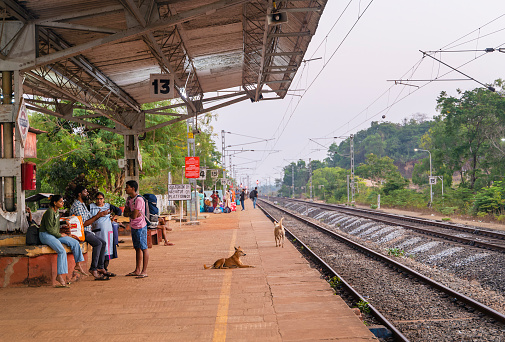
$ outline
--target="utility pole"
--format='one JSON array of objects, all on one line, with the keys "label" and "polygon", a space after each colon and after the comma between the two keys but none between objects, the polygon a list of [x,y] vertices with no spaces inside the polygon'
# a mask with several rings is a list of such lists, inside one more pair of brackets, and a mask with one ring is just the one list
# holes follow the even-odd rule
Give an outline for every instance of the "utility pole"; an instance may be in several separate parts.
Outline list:
[{"label": "utility pole", "polygon": [[354,141],[354,136],[352,133],[350,136],[350,144],[351,164],[351,203],[355,203],[355,191],[354,172],[354,146],[353,139]]},{"label": "utility pole", "polygon": [[294,195],[294,165],[292,165],[292,198],[296,197]]},{"label": "utility pole", "polygon": [[[225,153],[226,149],[225,140],[225,131],[223,130],[221,131],[222,137],[222,161],[223,175],[223,179],[226,179],[226,158]],[[224,198],[225,186],[226,185],[222,183],[223,198]],[[230,168],[231,166],[231,155],[230,157]]]},{"label": "utility pole", "polygon": [[313,201],[312,194],[312,175],[311,162],[311,158],[309,158],[309,171],[310,179],[309,177],[310,181],[310,200]]}]

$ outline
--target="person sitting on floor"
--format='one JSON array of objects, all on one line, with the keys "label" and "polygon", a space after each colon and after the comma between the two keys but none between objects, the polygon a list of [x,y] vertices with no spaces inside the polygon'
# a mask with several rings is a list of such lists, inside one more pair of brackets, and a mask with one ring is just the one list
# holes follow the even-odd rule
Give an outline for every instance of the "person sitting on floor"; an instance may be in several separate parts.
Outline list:
[{"label": "person sitting on floor", "polygon": [[60,232],[59,209],[63,207],[64,203],[63,199],[61,195],[53,195],[50,199],[50,207],[47,209],[42,218],[39,230],[39,237],[41,242],[47,245],[57,252],[57,275],[56,279],[59,283],[56,287],[69,287],[64,277],[68,272],[67,253],[62,244],[69,246],[72,252],[76,264],[71,278],[76,280],[79,274],[86,276],[83,268],[84,258],[80,247],[80,243],[75,239],[68,235]]}]

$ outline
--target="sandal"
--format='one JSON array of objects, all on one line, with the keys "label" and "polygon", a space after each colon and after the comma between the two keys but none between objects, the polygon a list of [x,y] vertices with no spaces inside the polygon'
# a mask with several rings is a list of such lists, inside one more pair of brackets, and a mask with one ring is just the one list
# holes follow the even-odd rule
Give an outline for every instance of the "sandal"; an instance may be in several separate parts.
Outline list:
[{"label": "sandal", "polygon": [[135,271],[129,273],[125,276],[132,276],[136,277],[140,275],[140,274],[135,273]]},{"label": "sandal", "polygon": [[105,271],[107,272],[98,272],[101,274],[105,276],[112,277],[116,277],[116,274],[111,272]]},{"label": "sandal", "polygon": [[96,276],[94,280],[97,281],[107,281],[111,279],[107,276],[102,274],[101,276],[97,277]]},{"label": "sandal", "polygon": [[61,283],[57,285],[54,285],[54,288],[70,288],[70,286],[66,284],[61,284]]}]

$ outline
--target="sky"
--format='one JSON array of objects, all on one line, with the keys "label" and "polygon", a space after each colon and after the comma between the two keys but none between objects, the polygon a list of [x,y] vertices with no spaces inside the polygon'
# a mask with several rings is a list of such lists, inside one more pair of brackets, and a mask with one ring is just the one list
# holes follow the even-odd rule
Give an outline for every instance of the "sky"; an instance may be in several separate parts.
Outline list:
[{"label": "sky", "polygon": [[[218,118],[212,124],[217,135],[214,139],[219,150],[221,149],[221,130],[226,131],[225,142],[229,149],[255,149],[256,151],[239,153],[232,156],[236,180],[245,182],[248,175],[251,186],[259,180],[260,185],[274,184],[274,179],[280,177],[283,167],[296,160],[322,160],[327,157],[327,147],[343,140],[335,137],[346,137],[370,126],[372,121],[399,123],[421,112],[430,120],[436,114],[436,100],[442,90],[456,97],[456,89],[469,90],[488,84],[499,78],[505,78],[505,53],[497,51],[485,53],[484,48],[505,48],[505,0],[424,0],[420,1],[390,0],[352,0],[340,20],[336,21],[349,1],[328,1],[304,59],[322,58],[301,65],[290,87],[290,94],[282,100],[258,102],[245,101],[214,111]],[[457,69],[476,80],[470,80],[428,56],[424,57],[420,51],[460,51],[431,53],[432,56]],[[396,84],[387,80],[430,80],[437,78],[452,81],[416,82],[403,82],[411,85]],[[257,143],[262,139],[272,139]],[[229,167],[229,157],[225,163]]]}]

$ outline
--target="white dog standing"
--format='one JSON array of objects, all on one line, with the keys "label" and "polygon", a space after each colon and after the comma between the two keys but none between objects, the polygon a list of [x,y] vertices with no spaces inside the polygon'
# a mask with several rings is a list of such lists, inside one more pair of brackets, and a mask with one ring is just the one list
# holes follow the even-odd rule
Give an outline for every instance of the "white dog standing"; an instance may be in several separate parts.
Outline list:
[{"label": "white dog standing", "polygon": [[284,218],[281,218],[280,221],[275,223],[274,230],[274,234],[276,245],[276,247],[282,246],[282,249],[284,246],[285,232],[282,222]]}]

